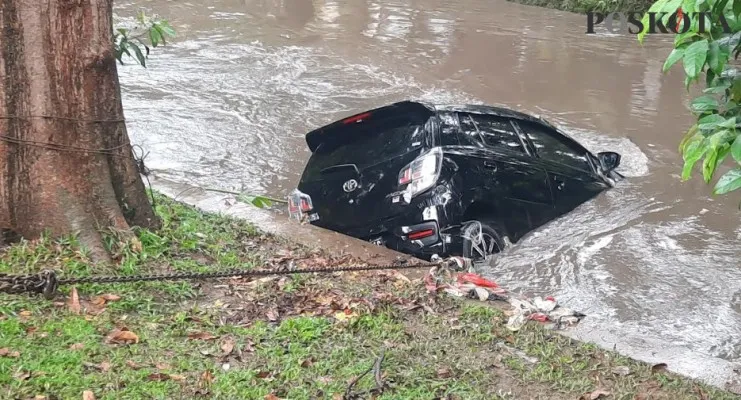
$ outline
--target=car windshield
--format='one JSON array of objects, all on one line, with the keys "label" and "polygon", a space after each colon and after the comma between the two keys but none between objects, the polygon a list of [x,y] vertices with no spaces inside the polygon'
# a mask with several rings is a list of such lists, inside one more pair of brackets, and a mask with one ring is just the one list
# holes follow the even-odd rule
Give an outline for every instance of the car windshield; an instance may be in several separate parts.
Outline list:
[{"label": "car windshield", "polygon": [[407,153],[423,146],[426,139],[426,131],[423,125],[419,124],[419,120],[411,120],[402,115],[376,120],[370,119],[361,123],[348,124],[346,128],[336,131],[321,144],[312,155],[306,167],[306,176],[313,176],[330,167],[346,164],[353,164],[360,170]]}]

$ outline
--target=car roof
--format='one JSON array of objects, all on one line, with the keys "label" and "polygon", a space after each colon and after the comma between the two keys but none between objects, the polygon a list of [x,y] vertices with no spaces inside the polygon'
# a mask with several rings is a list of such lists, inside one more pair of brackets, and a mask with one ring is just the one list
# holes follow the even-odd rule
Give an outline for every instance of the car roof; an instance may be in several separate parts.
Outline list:
[{"label": "car roof", "polygon": [[367,113],[372,113],[381,110],[387,110],[396,109],[401,112],[420,112],[425,109],[429,112],[465,112],[492,115],[524,121],[542,125],[551,128],[568,139],[583,147],[582,145],[548,121],[541,117],[498,106],[475,104],[434,104],[422,101],[405,100],[358,113],[353,116],[341,119],[324,126],[317,128],[306,134],[306,141],[312,153],[319,144],[324,133],[337,127],[342,126],[344,120]]},{"label": "car roof", "polygon": [[541,117],[528,114],[507,108],[497,106],[470,104],[442,104],[432,106],[436,111],[464,112],[485,114],[521,120],[545,125],[555,129],[555,127],[549,122]]}]

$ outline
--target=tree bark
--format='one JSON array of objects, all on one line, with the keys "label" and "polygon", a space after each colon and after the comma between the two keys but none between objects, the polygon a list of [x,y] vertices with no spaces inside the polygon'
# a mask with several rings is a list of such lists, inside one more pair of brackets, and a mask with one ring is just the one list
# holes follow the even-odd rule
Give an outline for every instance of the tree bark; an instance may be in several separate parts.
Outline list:
[{"label": "tree bark", "polygon": [[77,234],[97,259],[106,259],[99,232],[107,228],[126,230],[133,226],[158,228],[159,222],[149,201],[133,155],[125,125],[113,45],[112,0],[0,0],[0,227],[14,231],[26,238],[34,238],[46,232],[52,235]]}]

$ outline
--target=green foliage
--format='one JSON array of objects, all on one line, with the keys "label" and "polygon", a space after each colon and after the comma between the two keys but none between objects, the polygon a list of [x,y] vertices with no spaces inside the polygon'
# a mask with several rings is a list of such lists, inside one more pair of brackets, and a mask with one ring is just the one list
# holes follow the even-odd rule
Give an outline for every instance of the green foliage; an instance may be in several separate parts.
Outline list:
[{"label": "green foliage", "polygon": [[119,28],[115,30],[114,35],[115,57],[123,66],[123,54],[135,59],[141,66],[146,67],[146,60],[150,52],[150,47],[156,47],[161,44],[166,45],[166,37],[175,37],[175,31],[170,25],[168,21],[156,16],[148,16],[142,11],[137,14],[136,21],[136,26],[131,29]]},{"label": "green foliage", "polygon": [[[664,73],[681,60],[685,75],[685,85],[688,91],[691,84],[700,82],[700,78],[704,76],[705,88],[702,95],[693,99],[691,103],[691,110],[698,120],[688,131],[679,146],[684,162],[682,181],[690,179],[695,165],[702,160],[702,175],[705,182],[710,184],[723,162],[727,161],[731,168],[719,178],[713,189],[713,194],[725,194],[741,188],[741,109],[741,80],[738,69],[730,60],[736,61],[741,50],[741,19],[741,0],[657,0],[648,11],[667,13],[661,20],[666,24],[680,6],[684,13],[692,15],[690,28],[687,32],[676,35],[673,50],[667,58],[663,68]],[[639,42],[643,42],[647,29],[638,35]],[[705,13],[702,25],[698,16],[691,13]],[[644,26],[648,26],[649,17],[647,13],[643,19]],[[730,29],[730,33],[724,28],[724,22]]]}]

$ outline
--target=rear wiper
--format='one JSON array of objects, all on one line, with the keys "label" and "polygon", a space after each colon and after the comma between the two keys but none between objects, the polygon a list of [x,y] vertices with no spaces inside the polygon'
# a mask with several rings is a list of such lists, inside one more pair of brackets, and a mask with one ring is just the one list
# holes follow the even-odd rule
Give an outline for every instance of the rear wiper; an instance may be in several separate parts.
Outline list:
[{"label": "rear wiper", "polygon": [[327,167],[321,170],[320,169],[320,174],[325,174],[330,173],[334,171],[342,169],[351,168],[359,175],[360,175],[360,173],[358,167],[354,164],[339,164],[333,166]]}]

